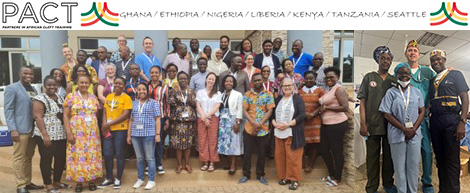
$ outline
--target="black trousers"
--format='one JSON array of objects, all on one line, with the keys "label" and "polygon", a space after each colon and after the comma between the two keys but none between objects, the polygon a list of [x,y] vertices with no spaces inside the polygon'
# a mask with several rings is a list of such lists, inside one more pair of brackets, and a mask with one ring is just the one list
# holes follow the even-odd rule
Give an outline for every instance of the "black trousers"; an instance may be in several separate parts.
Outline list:
[{"label": "black trousers", "polygon": [[250,178],[251,174],[251,155],[256,147],[258,151],[258,155],[256,167],[256,172],[257,178],[265,175],[264,169],[265,167],[265,159],[267,151],[266,147],[269,143],[269,134],[261,137],[255,136],[249,134],[245,131],[243,131],[244,152],[243,161],[243,175],[249,178]]},{"label": "black trousers", "polygon": [[341,180],[344,162],[343,147],[343,140],[345,132],[348,128],[348,122],[346,121],[341,123],[333,125],[321,125],[321,137],[320,148],[321,154],[327,167],[329,172],[329,176],[330,176],[337,180]]},{"label": "black trousers", "polygon": [[451,114],[435,115],[430,118],[430,126],[431,140],[435,155],[436,155],[436,163],[438,171],[439,184],[439,188],[440,192],[451,193],[455,193],[460,192],[460,184],[459,180],[460,170],[460,141],[457,141],[454,135],[457,127],[460,121],[460,115],[456,113]]},{"label": "black trousers", "polygon": [[[44,146],[44,142],[41,137],[35,135],[34,139],[37,143],[39,151],[40,157],[40,168],[44,184],[46,185],[50,185],[54,182],[60,182],[64,169],[66,161],[66,140],[51,141],[51,146],[47,148]],[[51,179],[51,173],[53,169],[53,182]],[[54,166],[52,170],[52,162],[54,159]]]}]

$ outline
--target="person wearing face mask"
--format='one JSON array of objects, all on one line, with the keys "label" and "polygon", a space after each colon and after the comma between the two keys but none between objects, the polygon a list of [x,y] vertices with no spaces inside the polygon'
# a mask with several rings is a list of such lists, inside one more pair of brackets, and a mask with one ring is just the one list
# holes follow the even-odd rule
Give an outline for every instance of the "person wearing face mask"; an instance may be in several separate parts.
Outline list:
[{"label": "person wearing face mask", "polygon": [[[429,91],[429,87],[431,83],[430,80],[436,76],[436,73],[430,68],[426,66],[419,65],[418,61],[420,57],[420,52],[417,40],[412,40],[406,45],[405,56],[408,62],[403,62],[396,66],[394,71],[398,71],[398,68],[404,65],[411,67],[411,78],[410,82],[413,87],[418,88],[421,92],[424,99],[424,105],[427,110],[429,105],[429,97],[427,97]],[[428,110],[426,111],[425,117],[421,124],[422,139],[421,148],[422,170],[423,172],[421,177],[421,181],[423,185],[422,189],[424,193],[434,193],[434,189],[432,185],[432,166],[433,158],[431,146],[431,140],[429,128],[429,114]]]},{"label": "person wearing face mask", "polygon": [[213,52],[212,51],[212,56],[210,61],[209,59],[207,70],[209,72],[213,72],[218,76],[220,76],[221,73],[227,70],[228,70],[227,63],[226,65],[222,59],[223,53],[223,51],[219,49],[218,49]]},{"label": "person wearing face mask", "polygon": [[[385,191],[390,192],[395,192],[396,187],[393,186],[393,165],[390,151],[390,147],[387,136],[387,125],[385,119],[384,114],[379,112],[379,108],[381,100],[389,88],[391,88],[392,84],[396,84],[397,79],[388,72],[393,60],[393,55],[388,47],[384,46],[378,46],[373,53],[373,57],[379,66],[377,71],[367,73],[364,77],[361,84],[357,97],[360,101],[360,134],[365,137],[367,137],[366,144],[367,153],[366,157],[367,177],[368,180],[365,189],[367,193],[372,193],[376,192],[379,186],[380,174],[380,170],[382,170],[382,180]],[[382,168],[380,168],[380,157],[382,151]]]},{"label": "person wearing face mask", "polygon": [[447,69],[445,65],[447,58],[445,51],[439,50],[435,50],[430,53],[430,58],[431,66],[438,75],[430,81],[432,83],[429,87],[429,93],[428,97],[430,101],[430,130],[432,142],[437,164],[439,183],[439,192],[460,192],[460,184],[459,180],[460,168],[460,152],[459,148],[460,142],[465,136],[465,125],[467,121],[467,115],[469,102],[468,95],[469,88],[463,75],[460,71]]},{"label": "person wearing face mask", "polygon": [[423,98],[419,89],[410,86],[411,70],[407,65],[400,68],[396,74],[398,78],[398,86],[388,89],[380,104],[379,111],[384,113],[385,118],[388,122],[387,132],[387,136],[390,147],[391,154],[397,187],[398,193],[416,193],[418,188],[420,153],[422,135],[420,129],[420,125],[424,118],[425,112]]}]

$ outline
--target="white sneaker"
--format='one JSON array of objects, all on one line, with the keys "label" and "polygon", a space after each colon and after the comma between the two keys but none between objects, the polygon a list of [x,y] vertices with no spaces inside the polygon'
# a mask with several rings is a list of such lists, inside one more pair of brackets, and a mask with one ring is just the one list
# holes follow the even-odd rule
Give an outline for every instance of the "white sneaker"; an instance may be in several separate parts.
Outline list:
[{"label": "white sneaker", "polygon": [[141,187],[144,182],[145,181],[143,181],[139,179],[138,179],[133,186],[133,188],[137,189],[137,188]]},{"label": "white sneaker", "polygon": [[116,179],[114,181],[114,189],[120,189],[121,188],[121,184],[120,180]]},{"label": "white sneaker", "polygon": [[150,179],[145,187],[145,190],[149,190],[155,187],[155,182],[154,181],[150,181]]},{"label": "white sneaker", "polygon": [[161,175],[165,174],[165,172],[162,166],[158,166],[157,168],[157,172],[160,176]]}]

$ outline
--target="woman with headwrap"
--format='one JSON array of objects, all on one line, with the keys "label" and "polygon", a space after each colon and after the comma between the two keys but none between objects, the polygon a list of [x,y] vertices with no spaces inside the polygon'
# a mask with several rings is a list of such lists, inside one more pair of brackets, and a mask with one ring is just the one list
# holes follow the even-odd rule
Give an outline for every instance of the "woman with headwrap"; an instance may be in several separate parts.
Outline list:
[{"label": "woman with headwrap", "polygon": [[425,113],[424,102],[423,98],[419,89],[409,86],[411,77],[411,68],[408,66],[401,66],[395,74],[398,78],[398,83],[397,87],[393,87],[388,90],[382,100],[379,108],[379,112],[383,112],[388,122],[387,135],[390,147],[397,187],[399,193],[416,193],[418,188],[419,170],[421,143],[422,138],[420,125],[424,118]]},{"label": "woman with headwrap", "polygon": [[387,192],[397,188],[393,186],[393,168],[389,145],[386,130],[386,124],[384,114],[379,112],[379,108],[381,100],[389,88],[392,88],[392,83],[396,82],[396,77],[393,76],[388,72],[393,60],[393,55],[388,47],[384,46],[378,46],[373,53],[373,57],[379,66],[377,71],[367,73],[363,79],[357,97],[360,101],[360,134],[368,139],[366,141],[367,155],[366,160],[368,181],[365,189],[367,193],[371,193],[376,192],[379,186],[380,172],[380,165],[379,161],[381,152],[383,152],[382,177],[384,188]]},{"label": "woman with headwrap", "polygon": [[213,54],[211,58],[213,59],[209,60],[207,70],[209,72],[213,72],[218,76],[223,72],[228,70],[228,69],[227,65],[223,62],[223,51],[219,49],[218,49],[211,53]]}]

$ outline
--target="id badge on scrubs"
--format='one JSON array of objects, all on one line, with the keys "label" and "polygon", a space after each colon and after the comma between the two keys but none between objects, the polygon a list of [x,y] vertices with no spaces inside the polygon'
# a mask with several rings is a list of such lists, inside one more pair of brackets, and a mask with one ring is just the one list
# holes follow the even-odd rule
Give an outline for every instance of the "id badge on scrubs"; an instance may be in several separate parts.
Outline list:
[{"label": "id badge on scrubs", "polygon": [[405,125],[406,128],[412,128],[413,127],[413,123],[410,121],[408,122],[406,122]]},{"label": "id badge on scrubs", "polygon": [[92,120],[92,119],[91,115],[87,115],[86,117],[85,115],[85,121],[87,122],[91,122]]},{"label": "id badge on scrubs", "polygon": [[109,118],[107,119],[107,123],[109,123],[113,120],[110,118]]},{"label": "id badge on scrubs", "polygon": [[142,124],[137,124],[136,128],[139,129],[144,129],[144,125]]},{"label": "id badge on scrubs", "polygon": [[185,112],[182,112],[182,118],[188,118],[189,117],[189,113],[187,111],[183,111]]}]

